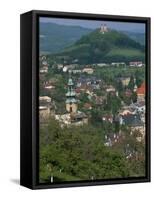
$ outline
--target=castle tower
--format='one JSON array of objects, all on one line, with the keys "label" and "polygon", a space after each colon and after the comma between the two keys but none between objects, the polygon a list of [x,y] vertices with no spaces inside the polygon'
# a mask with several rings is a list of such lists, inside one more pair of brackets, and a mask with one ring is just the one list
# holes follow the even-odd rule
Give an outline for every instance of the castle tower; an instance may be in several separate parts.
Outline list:
[{"label": "castle tower", "polygon": [[72,113],[76,113],[77,111],[77,103],[76,94],[73,88],[74,84],[72,79],[70,76],[69,78],[67,86],[68,84],[68,90],[66,94],[66,108],[67,112]]},{"label": "castle tower", "polygon": [[100,28],[100,32],[103,34],[106,32],[108,32],[108,28],[106,24],[102,24]]}]

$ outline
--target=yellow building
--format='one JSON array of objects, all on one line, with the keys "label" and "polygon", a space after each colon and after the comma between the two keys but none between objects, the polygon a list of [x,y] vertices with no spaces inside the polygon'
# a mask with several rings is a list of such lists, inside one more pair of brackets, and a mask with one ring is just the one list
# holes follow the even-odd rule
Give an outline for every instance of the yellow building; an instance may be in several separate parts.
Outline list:
[{"label": "yellow building", "polygon": [[125,77],[121,78],[122,85],[124,86],[128,86],[128,85],[130,81],[130,77]]}]

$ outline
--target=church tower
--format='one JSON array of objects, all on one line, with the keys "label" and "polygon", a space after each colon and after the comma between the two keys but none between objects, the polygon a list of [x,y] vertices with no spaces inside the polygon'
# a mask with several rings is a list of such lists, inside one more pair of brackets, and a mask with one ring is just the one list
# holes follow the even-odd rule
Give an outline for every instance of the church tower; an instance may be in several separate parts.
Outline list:
[{"label": "church tower", "polygon": [[68,87],[68,90],[66,94],[66,108],[67,112],[72,113],[76,113],[77,111],[77,105],[76,92],[75,92],[73,87],[74,85],[73,81],[71,77],[69,77],[68,84],[67,83]]}]

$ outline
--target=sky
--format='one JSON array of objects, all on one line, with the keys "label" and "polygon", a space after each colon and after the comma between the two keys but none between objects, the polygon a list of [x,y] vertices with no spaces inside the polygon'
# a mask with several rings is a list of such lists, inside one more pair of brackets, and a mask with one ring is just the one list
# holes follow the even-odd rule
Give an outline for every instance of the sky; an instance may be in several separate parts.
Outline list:
[{"label": "sky", "polygon": [[143,23],[136,23],[122,22],[104,21],[88,20],[70,19],[58,18],[40,17],[40,22],[49,23],[55,23],[61,25],[76,26],[80,26],[86,28],[95,29],[101,26],[101,24],[106,24],[109,28],[121,31],[141,32],[144,33],[145,31],[145,24]]}]

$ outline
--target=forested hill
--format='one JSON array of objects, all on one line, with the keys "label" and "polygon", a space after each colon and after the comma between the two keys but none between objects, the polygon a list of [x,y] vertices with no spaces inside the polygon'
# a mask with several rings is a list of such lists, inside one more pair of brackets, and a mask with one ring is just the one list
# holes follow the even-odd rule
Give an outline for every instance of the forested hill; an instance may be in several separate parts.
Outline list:
[{"label": "forested hill", "polygon": [[72,26],[60,25],[53,23],[40,23],[40,28],[39,26],[40,32],[40,49],[41,53],[55,53],[60,51],[66,47],[71,45],[84,35],[89,33],[93,30],[86,28],[85,28],[78,26]]},{"label": "forested hill", "polygon": [[125,34],[114,30],[109,30],[109,31],[102,34],[100,31],[100,29],[96,29],[96,30],[88,34],[83,36],[71,46],[64,49],[65,50],[61,53],[57,54],[57,56],[64,56],[69,57],[69,60],[76,59],[78,59],[80,63],[88,64],[89,63],[110,62],[127,62],[137,60],[143,61],[143,63],[145,58],[144,54],[144,50],[145,52],[144,46],[132,39]]}]

